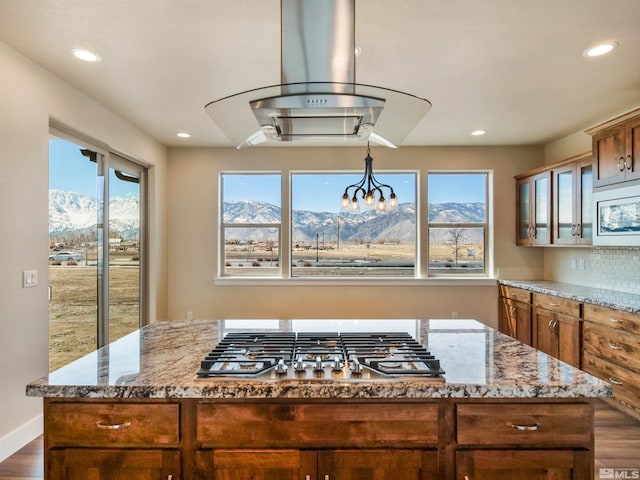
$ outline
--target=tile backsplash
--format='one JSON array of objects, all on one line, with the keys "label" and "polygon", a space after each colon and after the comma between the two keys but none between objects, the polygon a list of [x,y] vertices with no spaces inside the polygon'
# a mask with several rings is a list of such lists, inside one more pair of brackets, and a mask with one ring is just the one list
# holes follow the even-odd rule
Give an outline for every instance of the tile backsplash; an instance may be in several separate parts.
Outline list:
[{"label": "tile backsplash", "polygon": [[640,294],[640,247],[618,248],[606,248],[594,247],[591,251],[589,257],[591,268],[591,283],[593,287],[619,291],[636,294]]}]

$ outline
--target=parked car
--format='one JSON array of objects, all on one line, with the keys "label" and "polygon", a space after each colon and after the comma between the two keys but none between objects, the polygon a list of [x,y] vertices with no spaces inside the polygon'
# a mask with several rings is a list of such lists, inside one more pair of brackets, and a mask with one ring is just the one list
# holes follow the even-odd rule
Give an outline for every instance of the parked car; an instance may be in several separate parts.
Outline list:
[{"label": "parked car", "polygon": [[74,252],[63,251],[65,252],[59,252],[53,255],[49,255],[48,260],[51,261],[66,261],[70,260],[79,261],[83,257],[79,254]]}]

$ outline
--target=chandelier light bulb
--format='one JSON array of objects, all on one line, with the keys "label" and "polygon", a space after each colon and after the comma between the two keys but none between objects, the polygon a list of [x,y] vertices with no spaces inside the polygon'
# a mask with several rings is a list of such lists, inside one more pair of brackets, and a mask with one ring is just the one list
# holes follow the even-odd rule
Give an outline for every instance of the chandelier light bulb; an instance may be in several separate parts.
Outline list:
[{"label": "chandelier light bulb", "polygon": [[341,204],[341,208],[344,209],[348,209],[350,205],[350,202],[349,195],[345,193],[342,198]]},{"label": "chandelier light bulb", "polygon": [[381,196],[379,200],[378,199],[377,209],[380,211],[385,211],[386,209],[386,203],[384,197]]},{"label": "chandelier light bulb", "polygon": [[393,209],[397,208],[398,204],[397,198],[395,193],[391,193],[390,195],[389,202],[389,206],[392,210]]},{"label": "chandelier light bulb", "polygon": [[365,202],[367,206],[373,206],[374,204],[375,199],[372,191],[368,191],[366,194],[365,198]]},{"label": "chandelier light bulb", "polygon": [[351,211],[355,211],[353,212],[359,211],[359,204],[358,200],[356,196],[354,196],[351,201],[350,207]]}]

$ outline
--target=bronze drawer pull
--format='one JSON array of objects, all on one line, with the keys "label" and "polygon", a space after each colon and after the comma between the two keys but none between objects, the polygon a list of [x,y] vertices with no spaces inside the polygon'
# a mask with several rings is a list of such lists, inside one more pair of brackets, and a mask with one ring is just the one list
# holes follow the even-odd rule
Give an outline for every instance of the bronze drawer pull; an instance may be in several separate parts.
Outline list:
[{"label": "bronze drawer pull", "polygon": [[560,305],[557,303],[549,302],[548,305],[552,307],[557,307]]},{"label": "bronze drawer pull", "polygon": [[515,430],[522,431],[536,431],[542,426],[539,424],[523,425],[515,424],[508,422],[507,425],[508,426]]},{"label": "bronze drawer pull", "polygon": [[128,428],[132,426],[132,423],[128,421],[118,424],[105,424],[100,421],[96,421],[96,425],[99,429],[112,430],[118,430]]},{"label": "bronze drawer pull", "polygon": [[611,384],[616,385],[623,385],[623,382],[621,381],[619,381],[611,377],[609,377],[608,380]]},{"label": "bronze drawer pull", "polygon": [[620,323],[620,320],[619,320],[615,318],[609,317],[608,320],[612,323]]},{"label": "bronze drawer pull", "polygon": [[612,343],[609,343],[608,345],[610,349],[615,350],[622,350],[622,347],[620,347]]}]

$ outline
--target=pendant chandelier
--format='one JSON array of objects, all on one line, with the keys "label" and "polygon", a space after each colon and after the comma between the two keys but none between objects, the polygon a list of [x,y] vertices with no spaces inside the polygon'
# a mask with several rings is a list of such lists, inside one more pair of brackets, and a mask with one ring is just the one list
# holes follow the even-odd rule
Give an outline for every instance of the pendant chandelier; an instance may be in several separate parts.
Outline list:
[{"label": "pendant chandelier", "polygon": [[[341,206],[343,210],[348,210],[352,212],[360,212],[360,207],[358,197],[359,195],[364,202],[366,209],[375,209],[378,211],[385,211],[395,209],[398,204],[397,198],[391,186],[378,182],[373,174],[372,165],[373,159],[370,155],[370,146],[367,142],[367,155],[365,158],[365,171],[364,175],[360,181],[347,187],[342,197]],[[389,195],[388,203],[385,198],[383,189],[388,189]]]}]

